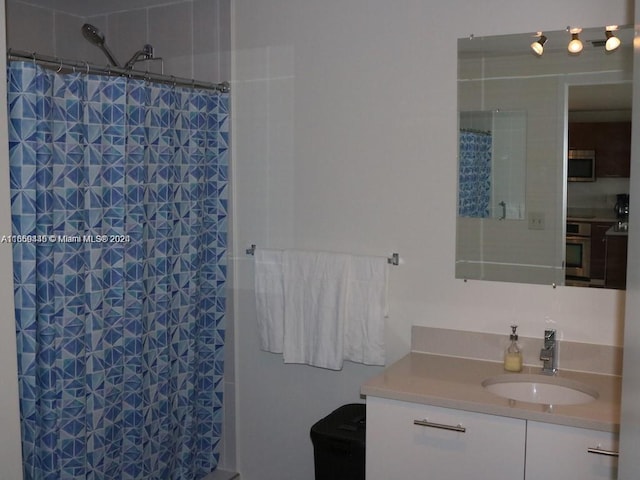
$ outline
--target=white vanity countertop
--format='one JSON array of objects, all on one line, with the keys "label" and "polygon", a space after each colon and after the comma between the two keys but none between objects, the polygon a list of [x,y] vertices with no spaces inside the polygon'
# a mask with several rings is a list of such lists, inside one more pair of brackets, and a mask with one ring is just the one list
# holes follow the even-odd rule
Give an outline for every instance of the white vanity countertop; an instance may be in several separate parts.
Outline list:
[{"label": "white vanity countertop", "polygon": [[[509,400],[493,394],[484,389],[480,383],[487,378],[506,373],[501,362],[497,362],[415,352],[411,352],[376,376],[362,385],[361,393],[365,395],[503,416],[596,430],[615,432],[619,431],[621,377],[614,375],[593,374],[567,370],[558,372],[557,376],[586,384],[598,391],[599,395],[597,399],[589,403],[577,405],[545,405]],[[540,374],[540,368],[524,366],[523,374]]]}]

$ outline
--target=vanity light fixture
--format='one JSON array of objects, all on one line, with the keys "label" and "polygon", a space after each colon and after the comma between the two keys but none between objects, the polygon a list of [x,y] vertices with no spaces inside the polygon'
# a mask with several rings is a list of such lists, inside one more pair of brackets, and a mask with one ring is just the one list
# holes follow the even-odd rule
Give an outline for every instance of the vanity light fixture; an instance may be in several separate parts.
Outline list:
[{"label": "vanity light fixture", "polygon": [[606,37],[605,50],[609,52],[616,50],[620,46],[621,42],[619,38],[615,36],[613,32],[619,28],[614,25],[612,26],[605,26],[606,30],[605,33]]},{"label": "vanity light fixture", "polygon": [[571,28],[567,28],[571,36],[571,40],[568,45],[567,49],[568,49],[569,53],[574,54],[579,54],[583,49],[583,44],[579,37],[579,33],[583,30],[580,28]]},{"label": "vanity light fixture", "polygon": [[547,40],[547,37],[541,32],[537,32],[536,34],[539,38],[538,40],[534,41],[531,45],[532,50],[534,51],[536,55],[540,56],[543,54],[544,50],[544,46]]}]

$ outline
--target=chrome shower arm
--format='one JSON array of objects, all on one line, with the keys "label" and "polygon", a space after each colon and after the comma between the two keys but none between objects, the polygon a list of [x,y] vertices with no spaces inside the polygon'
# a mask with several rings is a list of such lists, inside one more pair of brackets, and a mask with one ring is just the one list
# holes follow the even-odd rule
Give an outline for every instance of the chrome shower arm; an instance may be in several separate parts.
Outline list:
[{"label": "chrome shower arm", "polygon": [[136,52],[125,64],[123,68],[131,70],[135,64],[139,61],[148,60],[154,58],[153,46],[149,44],[145,44],[142,49]]},{"label": "chrome shower arm", "polygon": [[112,66],[118,67],[121,68],[121,66],[117,60],[115,58],[110,50],[105,44],[100,44],[102,45],[97,45],[103,52],[108,59]]}]

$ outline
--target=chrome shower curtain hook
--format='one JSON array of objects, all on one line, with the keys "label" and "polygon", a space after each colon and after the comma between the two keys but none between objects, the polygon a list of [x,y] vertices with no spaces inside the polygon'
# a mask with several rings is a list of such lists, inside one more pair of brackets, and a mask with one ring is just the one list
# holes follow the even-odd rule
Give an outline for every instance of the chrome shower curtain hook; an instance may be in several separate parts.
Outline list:
[{"label": "chrome shower curtain hook", "polygon": [[59,59],[59,66],[57,70],[56,69],[56,73],[60,73],[63,67],[63,64],[62,59]]},{"label": "chrome shower curtain hook", "polygon": [[89,64],[88,61],[85,61],[86,71],[87,76],[90,72]]}]

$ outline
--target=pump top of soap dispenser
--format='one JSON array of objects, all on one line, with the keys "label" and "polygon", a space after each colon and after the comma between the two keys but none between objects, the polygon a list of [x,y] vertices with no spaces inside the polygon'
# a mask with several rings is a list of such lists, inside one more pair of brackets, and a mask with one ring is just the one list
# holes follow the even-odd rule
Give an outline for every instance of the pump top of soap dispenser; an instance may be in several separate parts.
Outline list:
[{"label": "pump top of soap dispenser", "polygon": [[518,336],[516,332],[517,328],[517,325],[511,325],[512,332],[510,336],[510,340],[515,341],[519,340],[518,339]]}]

